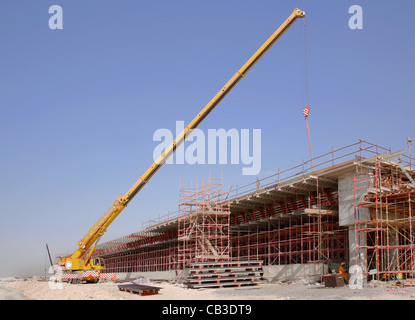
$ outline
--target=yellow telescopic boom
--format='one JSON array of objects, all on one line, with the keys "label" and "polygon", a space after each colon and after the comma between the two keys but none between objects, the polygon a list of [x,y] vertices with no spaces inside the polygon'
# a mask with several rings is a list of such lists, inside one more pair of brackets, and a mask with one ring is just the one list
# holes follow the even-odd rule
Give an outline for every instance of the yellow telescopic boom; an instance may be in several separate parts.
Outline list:
[{"label": "yellow telescopic boom", "polygon": [[176,138],[167,149],[163,153],[139,179],[125,195],[120,195],[113,203],[110,207],[87,232],[78,243],[78,248],[71,257],[71,259],[80,259],[89,248],[94,244],[97,239],[103,235],[107,228],[112,222],[122,211],[127,205],[166,161],[186,139],[192,132],[226,95],[252,67],[288,29],[297,19],[305,16],[304,12],[296,8],[288,18],[241,68],[236,73],[203,109]]}]

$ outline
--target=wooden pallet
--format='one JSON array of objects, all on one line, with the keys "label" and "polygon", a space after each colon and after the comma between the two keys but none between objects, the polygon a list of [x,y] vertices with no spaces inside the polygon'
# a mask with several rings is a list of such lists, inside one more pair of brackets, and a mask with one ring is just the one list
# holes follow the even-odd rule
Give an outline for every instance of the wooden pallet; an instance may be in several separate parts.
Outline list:
[{"label": "wooden pallet", "polygon": [[324,275],[322,278],[323,282],[325,285],[325,287],[340,287],[344,286],[344,276],[342,275],[343,274],[338,273],[334,274]]},{"label": "wooden pallet", "polygon": [[124,285],[118,285],[119,290],[122,291],[128,292],[132,294],[138,294],[141,296],[158,294],[158,293],[161,288],[152,286],[133,284],[126,284]]},{"label": "wooden pallet", "polygon": [[260,280],[263,274],[262,261],[220,261],[218,262],[213,262],[191,263],[186,266],[186,276],[184,279],[184,284],[190,288],[219,288],[233,286],[239,287],[249,285],[260,285]]}]

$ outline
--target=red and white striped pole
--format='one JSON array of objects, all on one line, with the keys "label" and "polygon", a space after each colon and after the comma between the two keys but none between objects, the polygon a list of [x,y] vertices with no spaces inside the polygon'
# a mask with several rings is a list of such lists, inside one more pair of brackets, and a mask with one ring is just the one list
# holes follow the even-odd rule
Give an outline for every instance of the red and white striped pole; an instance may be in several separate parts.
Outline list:
[{"label": "red and white striped pole", "polygon": [[308,138],[309,142],[310,153],[311,161],[311,167],[313,171],[313,159],[312,152],[311,141],[309,127],[308,121],[308,117],[310,112],[310,108],[308,107],[304,107],[302,111],[305,118],[306,123],[307,127]]}]

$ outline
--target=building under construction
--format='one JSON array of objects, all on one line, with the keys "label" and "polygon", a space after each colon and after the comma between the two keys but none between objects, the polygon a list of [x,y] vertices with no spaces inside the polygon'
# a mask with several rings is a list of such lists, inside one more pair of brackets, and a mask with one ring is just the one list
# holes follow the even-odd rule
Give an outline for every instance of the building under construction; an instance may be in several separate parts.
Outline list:
[{"label": "building under construction", "polygon": [[[414,277],[415,223],[414,219],[415,173],[412,167],[413,159],[402,151],[395,152],[365,141],[360,142],[335,150],[298,165],[242,187],[225,189],[222,180],[210,177],[204,182],[193,183],[190,187],[185,184],[180,189],[178,210],[146,223],[140,231],[100,244],[93,255],[105,258],[105,272],[117,273],[118,278],[144,276],[154,279],[176,280],[189,279],[188,274],[193,272],[200,280],[205,266],[211,268],[208,272],[215,273],[214,267],[228,272],[225,278],[238,276],[231,272],[240,272],[245,276],[240,283],[256,283],[260,278],[270,280],[290,280],[301,279],[316,280],[339,266],[343,260],[353,273],[366,277],[369,273],[378,279],[397,277],[410,278]],[[220,283],[218,275],[214,283]]]}]

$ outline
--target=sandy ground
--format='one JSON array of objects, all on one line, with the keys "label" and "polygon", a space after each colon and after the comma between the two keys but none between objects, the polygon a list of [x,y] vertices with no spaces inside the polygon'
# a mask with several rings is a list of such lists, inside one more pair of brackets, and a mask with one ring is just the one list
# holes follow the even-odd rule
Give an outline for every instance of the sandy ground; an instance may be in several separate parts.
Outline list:
[{"label": "sandy ground", "polygon": [[361,289],[351,289],[347,286],[336,288],[326,288],[320,285],[269,283],[263,283],[259,286],[252,286],[236,288],[208,289],[188,289],[179,284],[174,284],[165,282],[159,283],[149,283],[162,288],[157,295],[142,296],[128,293],[119,290],[116,283],[109,282],[94,284],[83,284],[51,283],[34,279],[0,278],[0,300],[145,300],[263,300],[415,300],[415,289],[397,287],[392,284],[382,283],[373,288],[369,287]]}]

